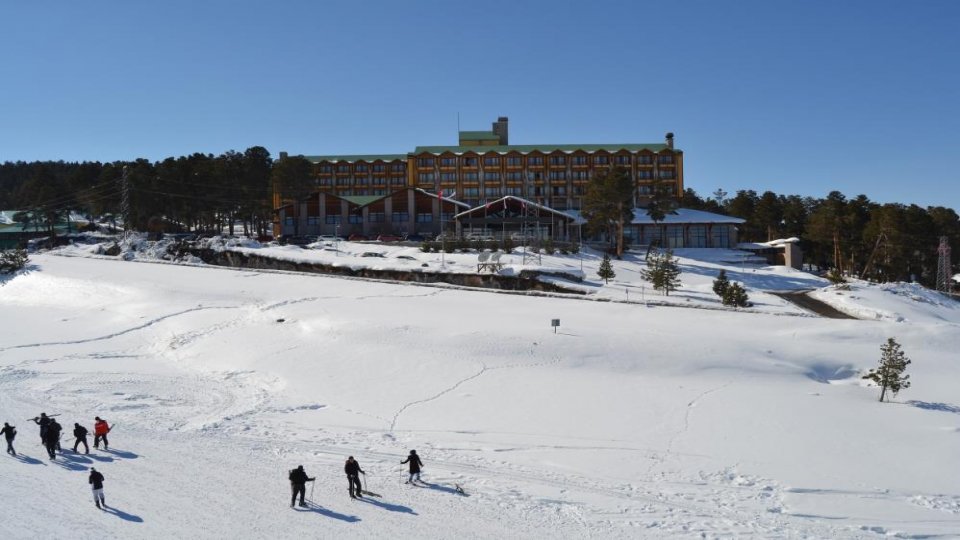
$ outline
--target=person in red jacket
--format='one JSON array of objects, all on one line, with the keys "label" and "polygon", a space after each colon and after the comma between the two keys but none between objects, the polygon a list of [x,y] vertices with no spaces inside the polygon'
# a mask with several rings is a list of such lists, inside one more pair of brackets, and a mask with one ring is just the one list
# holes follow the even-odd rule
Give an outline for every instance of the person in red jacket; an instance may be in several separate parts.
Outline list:
[{"label": "person in red jacket", "polygon": [[107,435],[111,429],[105,420],[103,420],[99,417],[95,417],[94,434],[95,432],[94,447],[99,448],[100,441],[102,440],[105,450],[108,449],[108,442]]}]

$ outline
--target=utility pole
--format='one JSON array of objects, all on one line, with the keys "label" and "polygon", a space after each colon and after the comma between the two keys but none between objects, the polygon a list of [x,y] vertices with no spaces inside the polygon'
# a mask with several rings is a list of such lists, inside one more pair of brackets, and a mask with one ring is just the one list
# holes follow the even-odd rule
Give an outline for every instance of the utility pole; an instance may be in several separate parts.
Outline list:
[{"label": "utility pole", "polygon": [[941,236],[938,251],[939,256],[937,270],[937,290],[940,292],[950,294],[952,287],[951,262],[951,250],[947,236]]}]

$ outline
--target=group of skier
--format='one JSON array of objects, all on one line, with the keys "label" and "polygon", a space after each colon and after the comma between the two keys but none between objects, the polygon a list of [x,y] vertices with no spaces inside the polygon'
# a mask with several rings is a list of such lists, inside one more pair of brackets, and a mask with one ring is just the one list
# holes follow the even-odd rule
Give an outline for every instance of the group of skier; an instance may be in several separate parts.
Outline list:
[{"label": "group of skier", "polygon": [[[30,419],[40,427],[40,435],[41,441],[51,460],[56,460],[56,451],[62,452],[60,441],[63,428],[56,420],[53,414],[49,416],[45,413],[41,413],[40,416]],[[91,466],[88,482],[91,487],[96,508],[106,508],[103,490],[104,475]],[[106,436],[112,428],[107,422],[99,417],[95,417],[94,432],[94,448],[99,448],[102,442],[104,450],[108,449],[109,442]],[[74,453],[78,453],[79,445],[83,445],[85,454],[89,454],[89,446],[87,442],[88,429],[76,422],[73,431],[75,442],[73,449]],[[17,456],[13,443],[17,434],[16,427],[6,422],[0,432],[4,437],[7,445],[6,452],[12,456]]]},{"label": "group of skier", "polygon": [[[52,415],[48,416],[45,412],[31,420],[40,427],[40,439],[51,460],[56,460],[56,451],[62,452],[60,441],[63,428]],[[107,435],[111,429],[107,422],[96,416],[94,428],[94,448],[99,448],[102,441],[104,449],[108,449],[108,443]],[[76,422],[73,431],[75,442],[73,449],[74,453],[78,453],[79,445],[83,445],[85,454],[89,454],[89,446],[87,442],[88,429]],[[16,428],[5,422],[3,428],[0,432],[4,435],[7,445],[7,453],[13,456],[17,455],[13,446],[13,442],[17,434]]]},{"label": "group of skier", "polygon": [[[349,456],[344,465],[344,471],[348,480],[348,490],[351,498],[362,498],[364,494],[372,494],[364,490],[359,474],[367,474],[361,468],[359,463],[353,456]],[[294,506],[299,495],[299,507],[305,507],[306,482],[314,482],[315,478],[309,477],[301,465],[289,472],[289,479],[291,483],[292,496],[290,506]],[[400,464],[409,464],[409,478],[406,483],[410,484],[421,482],[420,475],[423,464],[415,450],[411,450],[409,456]]]}]

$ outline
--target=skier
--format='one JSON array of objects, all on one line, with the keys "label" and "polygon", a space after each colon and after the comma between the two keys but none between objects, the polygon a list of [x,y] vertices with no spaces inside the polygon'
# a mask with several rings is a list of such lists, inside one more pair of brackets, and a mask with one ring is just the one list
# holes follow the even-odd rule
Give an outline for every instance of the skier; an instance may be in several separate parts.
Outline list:
[{"label": "skier", "polygon": [[54,420],[51,420],[46,430],[46,439],[44,442],[46,449],[51,460],[56,460],[56,452],[59,447],[59,440],[62,428],[62,426]]},{"label": "skier", "polygon": [[411,450],[408,458],[401,462],[401,464],[409,463],[409,480],[405,483],[412,484],[414,481],[414,477],[416,477],[416,481],[421,481],[420,475],[423,464],[416,452],[416,450]]},{"label": "skier", "polygon": [[103,491],[103,486],[104,476],[94,468],[92,466],[90,469],[91,473],[87,482],[91,485],[94,501],[97,508],[106,507]]},{"label": "skier", "polygon": [[13,456],[17,455],[14,449],[13,444],[16,434],[16,428],[12,426],[5,422],[4,426],[0,432],[4,435],[7,445],[7,453]]},{"label": "skier", "polygon": [[75,427],[73,431],[75,438],[75,444],[73,448],[74,453],[77,453],[78,446],[82,443],[85,448],[85,454],[89,454],[89,447],[87,442],[87,438],[88,430],[84,427],[79,424],[80,423],[75,423]]},{"label": "skier", "polygon": [[299,493],[300,500],[299,507],[306,507],[305,500],[305,486],[306,482],[312,482],[316,480],[307,476],[302,465],[295,469],[290,471],[289,475],[289,479],[291,483],[292,497],[290,506],[293,507]]},{"label": "skier", "polygon": [[42,412],[40,417],[35,417],[33,420],[36,424],[40,426],[40,432],[41,442],[45,445],[46,438],[46,434],[51,418],[47,416],[45,412]]},{"label": "skier", "polygon": [[107,435],[111,429],[105,420],[103,420],[99,417],[95,417],[95,427],[94,434],[95,432],[94,447],[99,449],[99,444],[101,440],[103,441],[104,449],[108,450],[108,442]]},{"label": "skier", "polygon": [[351,498],[362,498],[362,485],[358,474],[366,474],[360,467],[359,463],[355,460],[353,456],[349,456],[344,469],[348,478],[348,485]]}]

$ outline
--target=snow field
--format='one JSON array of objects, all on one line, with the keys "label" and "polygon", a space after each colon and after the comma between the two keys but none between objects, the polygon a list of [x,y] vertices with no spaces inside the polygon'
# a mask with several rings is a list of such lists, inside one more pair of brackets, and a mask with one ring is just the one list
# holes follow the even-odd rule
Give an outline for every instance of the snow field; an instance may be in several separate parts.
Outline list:
[{"label": "snow field", "polygon": [[[38,255],[31,271],[0,282],[0,412],[20,429],[16,446],[36,461],[0,460],[9,514],[18,518],[0,521],[0,533],[15,538],[44,536],[115,537],[276,537],[278,532],[326,537],[498,537],[569,538],[735,536],[842,538],[953,534],[960,530],[960,497],[956,490],[960,426],[955,397],[959,371],[953,355],[960,341],[949,307],[888,293],[866,307],[906,314],[901,320],[841,321],[777,315],[795,310],[773,306],[764,314],[535,297],[342,279]],[[65,429],[99,415],[120,425],[110,440],[120,452],[71,456],[56,464],[43,460],[34,425],[22,421],[43,411],[60,414]],[[892,334],[905,346],[915,384],[892,404],[878,404],[876,390],[861,385],[858,372],[876,365],[880,343]],[[318,478],[312,511],[290,511],[286,471],[300,464]],[[368,473],[369,489],[384,496],[373,502],[349,501],[342,471],[345,456],[354,454]],[[85,469],[92,464],[104,473],[107,502],[123,513],[100,515],[91,505]],[[422,455],[429,488],[402,486],[400,461],[412,447]],[[690,288],[707,286],[720,262],[707,262],[690,272]],[[783,289],[808,279],[786,271]],[[758,279],[778,286],[777,271],[763,271]],[[470,497],[453,494],[453,483],[463,484]],[[551,318],[562,319],[557,335],[548,326]]]}]

